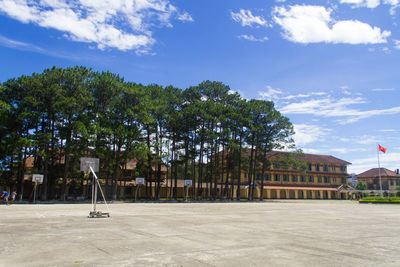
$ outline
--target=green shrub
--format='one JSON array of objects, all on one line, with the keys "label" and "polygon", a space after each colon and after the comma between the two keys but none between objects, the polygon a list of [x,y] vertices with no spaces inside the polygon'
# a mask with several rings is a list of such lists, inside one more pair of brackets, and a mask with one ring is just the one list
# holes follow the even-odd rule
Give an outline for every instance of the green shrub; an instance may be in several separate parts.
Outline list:
[{"label": "green shrub", "polygon": [[373,196],[369,196],[368,197],[364,197],[358,201],[360,202],[358,203],[400,203],[400,197],[387,197]]}]

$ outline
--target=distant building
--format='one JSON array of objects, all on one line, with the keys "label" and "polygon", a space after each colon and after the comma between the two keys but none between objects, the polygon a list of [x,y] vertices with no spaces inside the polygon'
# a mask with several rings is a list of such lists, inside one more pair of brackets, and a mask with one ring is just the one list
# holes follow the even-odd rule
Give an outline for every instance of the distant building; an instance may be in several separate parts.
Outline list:
[{"label": "distant building", "polygon": [[[341,188],[348,189],[347,180],[349,176],[347,172],[347,166],[351,163],[329,155],[320,155],[304,153],[300,154],[277,151],[272,151],[267,153],[266,157],[269,163],[264,173],[262,173],[261,167],[258,167],[255,176],[257,191],[258,196],[262,183],[262,177],[264,178],[263,191],[264,198],[279,199],[341,199],[349,197],[341,192]],[[285,165],[285,159],[289,154],[299,161],[306,165],[306,170],[294,169]],[[241,173],[240,184],[244,186],[248,184],[249,175],[248,170],[243,169]],[[251,151],[249,148],[246,152],[249,158]]]},{"label": "distant building", "polygon": [[355,173],[352,173],[349,177],[348,179],[348,183],[353,187],[357,184],[357,177]]},{"label": "distant building", "polygon": [[[379,173],[379,168],[373,168],[369,170],[364,172],[357,175],[357,178],[358,182],[362,182],[366,184],[367,185],[367,189],[372,190],[380,190]],[[380,172],[382,184],[382,190],[393,190],[399,187],[400,187],[400,175],[397,173],[392,171],[385,168],[380,168]]]}]

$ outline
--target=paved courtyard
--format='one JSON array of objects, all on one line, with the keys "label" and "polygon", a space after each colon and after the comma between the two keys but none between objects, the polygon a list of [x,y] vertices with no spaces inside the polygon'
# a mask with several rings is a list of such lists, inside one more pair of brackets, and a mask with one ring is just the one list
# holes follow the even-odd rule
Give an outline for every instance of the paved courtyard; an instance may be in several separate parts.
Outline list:
[{"label": "paved courtyard", "polygon": [[[287,200],[258,203],[146,203],[142,204],[118,203],[110,205],[111,218],[87,218],[91,204],[0,205],[0,266],[400,266],[400,205],[375,205],[346,201],[318,201],[314,200],[292,201]],[[105,207],[100,204],[99,209],[106,211]]]}]

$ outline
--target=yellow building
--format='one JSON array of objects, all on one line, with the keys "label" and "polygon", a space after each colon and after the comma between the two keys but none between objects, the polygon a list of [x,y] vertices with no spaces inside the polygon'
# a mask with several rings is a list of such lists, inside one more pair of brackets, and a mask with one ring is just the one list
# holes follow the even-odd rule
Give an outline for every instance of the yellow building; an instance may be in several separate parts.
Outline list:
[{"label": "yellow building", "polygon": [[[301,154],[276,151],[270,151],[266,156],[268,164],[263,174],[261,164],[256,168],[255,177],[255,185],[249,185],[249,178],[250,174],[248,170],[242,170],[240,183],[242,187],[248,188],[253,186],[255,190],[254,198],[259,198],[262,189],[263,198],[270,199],[347,199],[348,195],[341,192],[341,189],[347,189],[347,166],[351,163],[329,155],[320,155],[303,153]],[[284,162],[290,157],[305,165],[305,169],[295,168]],[[249,160],[251,151],[248,148],[246,161]]]},{"label": "yellow building", "polygon": [[[391,171],[385,168],[380,168],[381,181],[382,185],[382,190],[395,190],[400,187],[400,175],[396,172]],[[379,168],[374,168],[359,174],[357,176],[356,174],[357,180],[358,182],[362,182],[366,184],[368,190],[380,190],[379,172]]]}]

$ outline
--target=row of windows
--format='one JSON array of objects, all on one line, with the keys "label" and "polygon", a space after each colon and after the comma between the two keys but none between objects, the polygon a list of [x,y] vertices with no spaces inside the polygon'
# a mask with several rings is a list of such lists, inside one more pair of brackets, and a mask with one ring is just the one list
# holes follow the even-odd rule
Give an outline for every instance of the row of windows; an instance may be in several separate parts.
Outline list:
[{"label": "row of windows", "polygon": [[395,186],[393,185],[398,185],[399,187],[400,183],[400,180],[390,180],[390,185]]},{"label": "row of windows", "polygon": [[[307,166],[307,170],[310,171],[322,171],[327,172],[331,171],[332,172],[336,172],[336,170],[337,166],[331,165],[333,166],[329,166],[325,164],[324,165],[320,164],[316,164],[308,163]],[[288,169],[288,166],[284,165],[286,164],[273,163],[273,169]],[[347,166],[339,166],[340,172],[346,172],[347,170]]]},{"label": "row of windows", "polygon": [[[331,171],[336,172],[336,166],[331,166],[325,165],[315,164],[315,171],[321,171],[321,168],[324,172],[328,172],[330,167]],[[313,169],[313,164],[309,163],[307,164],[308,168],[307,167],[308,171],[312,171]],[[340,166],[340,171],[342,172],[346,172],[347,168],[346,166]]]},{"label": "row of windows", "polygon": [[[310,176],[298,175],[278,174],[274,174],[271,178],[271,175],[266,173],[265,175],[264,173],[264,180],[267,181],[271,181],[273,177],[273,181],[278,181],[289,182],[291,177],[291,182],[304,182],[315,183],[314,176]],[[342,181],[340,182],[342,183],[346,183],[346,178],[342,178],[339,180],[339,178],[335,178],[331,179],[331,177],[327,176],[318,176],[317,178],[317,182],[320,183],[331,183],[331,181],[335,183],[338,181]],[[261,174],[256,174],[256,180],[261,180],[262,176]],[[244,178],[247,178],[247,173],[244,173]]]}]

